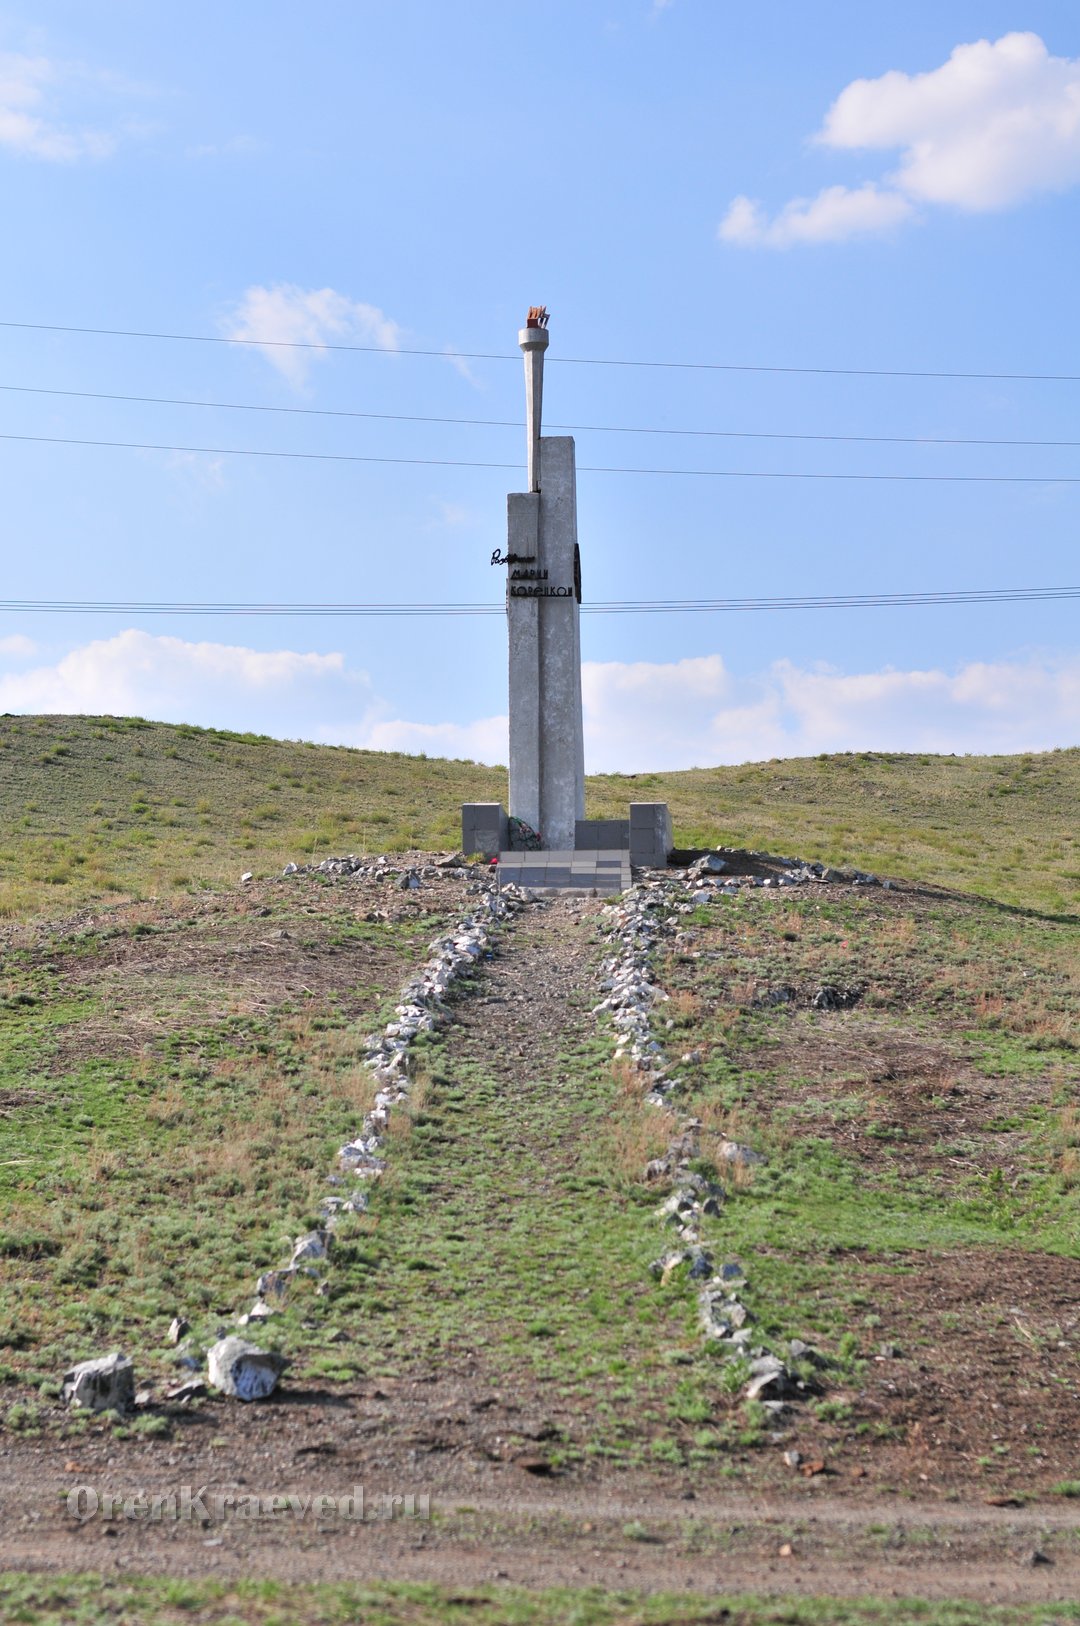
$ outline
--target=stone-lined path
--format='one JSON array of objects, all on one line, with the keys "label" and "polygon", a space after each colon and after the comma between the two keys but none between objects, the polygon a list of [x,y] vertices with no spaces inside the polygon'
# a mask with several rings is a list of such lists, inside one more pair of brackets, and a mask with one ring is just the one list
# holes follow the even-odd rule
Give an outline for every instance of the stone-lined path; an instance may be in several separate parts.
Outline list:
[{"label": "stone-lined path", "polygon": [[[462,999],[419,1075],[419,1109],[407,1134],[389,1141],[387,1173],[371,1200],[378,1264],[355,1305],[370,1333],[370,1361],[389,1374],[426,1372],[435,1382],[486,1386],[499,1395],[485,1420],[483,1458],[514,1459],[514,1415],[529,1423],[526,1441],[542,1429],[545,1448],[558,1466],[568,1457],[584,1468],[591,1452],[639,1455],[648,1435],[667,1426],[659,1392],[673,1388],[672,1368],[662,1358],[687,1333],[689,1310],[677,1294],[658,1296],[647,1269],[660,1235],[649,1199],[619,1165],[613,1122],[619,1090],[591,1011],[596,998],[596,901],[562,897],[532,908],[501,932],[499,950],[478,975],[475,991]],[[633,1407],[619,1402],[629,1380],[637,1391]]]}]

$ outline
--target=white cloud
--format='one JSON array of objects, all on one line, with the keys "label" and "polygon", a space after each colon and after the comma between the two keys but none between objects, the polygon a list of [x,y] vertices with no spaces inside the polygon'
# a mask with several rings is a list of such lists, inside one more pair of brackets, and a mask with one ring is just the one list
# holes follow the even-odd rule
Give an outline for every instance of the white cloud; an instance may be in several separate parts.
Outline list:
[{"label": "white cloud", "polygon": [[462,724],[450,722],[427,723],[398,720],[374,720],[353,728],[322,728],[318,737],[329,743],[346,744],[368,749],[467,759],[494,765],[505,765],[508,759],[508,716],[500,715]]},{"label": "white cloud", "polygon": [[[1046,749],[1080,744],[1080,654],[1062,657],[1036,655],[943,668],[844,673],[824,665],[806,668],[781,660],[754,677],[734,678],[718,654],[669,662],[587,662],[582,666],[587,766],[592,771],[638,772],[851,750],[883,750],[988,753]],[[376,692],[367,673],[349,667],[345,656],[191,641],[130,629],[71,650],[53,663],[0,671],[0,712],[133,714],[363,747],[506,764],[509,726],[505,714],[466,721],[403,718]],[[30,641],[17,635],[0,640],[0,657],[17,664],[38,653]]]},{"label": "white cloud", "polygon": [[466,357],[447,348],[444,352],[449,363],[462,379],[478,392],[483,393],[486,387],[472,370]]},{"label": "white cloud", "polygon": [[475,523],[475,516],[469,508],[461,504],[444,499],[438,498],[432,500],[437,515],[428,524],[427,529],[456,529]]},{"label": "white cloud", "polygon": [[[1037,657],[967,665],[953,672],[936,669],[845,674],[824,666],[806,670],[784,660],[751,678],[734,679],[718,654],[665,663],[585,662],[582,669],[586,764],[589,772],[640,772],[853,750],[1003,753],[1080,744],[1080,655],[1059,660]],[[496,765],[508,761],[507,717],[494,715],[467,724],[414,722],[392,717],[382,710],[354,729],[322,729],[319,738],[368,748],[464,757]]]},{"label": "white cloud", "polygon": [[0,145],[25,155],[55,162],[68,162],[83,158],[104,158],[116,148],[114,136],[99,130],[72,128],[57,121],[54,110],[55,92],[62,81],[85,72],[41,56],[34,57],[12,53],[0,53]]},{"label": "white cloud", "polygon": [[187,148],[187,156],[200,160],[209,159],[253,156],[262,151],[262,144],[255,138],[246,134],[237,134],[218,143],[206,143]]},{"label": "white cloud", "polygon": [[846,86],[829,109],[815,143],[836,150],[894,150],[900,153],[899,168],[885,176],[885,186],[872,182],[858,188],[829,187],[810,202],[795,199],[770,220],[760,205],[743,196],[735,199],[719,229],[722,240],[738,245],[783,247],[799,241],[839,241],[859,232],[884,230],[916,215],[916,204],[942,204],[973,212],[1002,209],[1040,193],[1062,191],[1080,184],[1080,58],[1053,57],[1038,34],[1013,32],[993,42],[984,40],[957,46],[945,63],[930,71],[911,75],[894,69],[875,79],[859,79]]},{"label": "white cloud", "polygon": [[992,43],[986,40],[956,47],[947,62],[932,72],[913,75],[892,71],[875,80],[857,80],[846,88],[828,112],[819,140],[832,148],[900,148],[903,158],[892,182],[910,197],[979,211],[1006,207],[1038,192],[1062,190],[1080,183],[1080,60],[1051,56],[1037,34],[1013,32]]},{"label": "white cloud", "polygon": [[912,204],[899,193],[880,189],[872,182],[855,189],[837,185],[823,189],[814,199],[791,199],[771,221],[759,204],[744,195],[735,199],[718,229],[719,239],[741,246],[787,247],[801,243],[842,241],[857,235],[880,233],[909,219],[915,213]]},{"label": "white cloud", "polygon": [[181,479],[204,489],[216,491],[224,488],[226,484],[226,459],[213,454],[179,450],[165,452],[144,450],[139,453],[141,459],[162,468]]},{"label": "white cloud", "polygon": [[29,659],[37,652],[37,645],[30,639],[19,633],[7,636],[0,637],[0,657],[8,657],[16,659]]},{"label": "white cloud", "polygon": [[313,654],[283,650],[264,652],[241,646],[183,640],[130,628],[110,638],[94,641],[70,651],[53,664],[0,674],[0,711],[58,713],[137,714],[155,719],[287,733],[318,716],[327,703],[365,710],[374,701],[367,674],[347,672],[342,654]]},{"label": "white cloud", "polygon": [[[331,342],[369,344],[390,352],[398,348],[402,332],[398,324],[375,306],[353,300],[330,288],[306,290],[292,284],[280,283],[270,287],[250,286],[233,312],[223,321],[223,330],[229,339],[255,342],[269,361],[297,388],[305,385],[312,362],[327,355],[326,346]],[[312,348],[288,348],[293,344]]]},{"label": "white cloud", "polygon": [[1080,655],[1056,659],[1041,657],[969,664],[953,672],[937,669],[845,674],[825,666],[808,670],[782,660],[752,679],[733,680],[717,655],[656,667],[643,663],[585,664],[586,758],[591,771],[636,771],[868,749],[989,753],[1044,749],[1080,744]]},{"label": "white cloud", "polygon": [[686,658],[673,663],[584,662],[582,671],[587,770],[626,772],[691,766],[777,754],[773,747],[778,738],[775,699],[753,692],[753,685],[739,686],[730,676],[720,655]]}]

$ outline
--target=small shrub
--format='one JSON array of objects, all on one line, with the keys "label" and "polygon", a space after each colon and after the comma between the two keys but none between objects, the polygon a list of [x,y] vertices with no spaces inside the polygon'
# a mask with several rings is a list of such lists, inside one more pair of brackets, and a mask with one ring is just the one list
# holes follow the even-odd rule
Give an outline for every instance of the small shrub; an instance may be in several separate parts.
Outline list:
[{"label": "small shrub", "polygon": [[852,1410],[850,1404],[844,1401],[835,1399],[818,1401],[813,1408],[814,1412],[819,1421],[826,1422],[845,1423],[851,1420]]},{"label": "small shrub", "polygon": [[8,1410],[6,1416],[7,1427],[14,1432],[35,1433],[39,1431],[42,1420],[42,1409],[32,1402],[15,1402]]},{"label": "small shrub", "polygon": [[173,1430],[169,1417],[159,1414],[151,1414],[138,1417],[132,1425],[132,1431],[139,1436],[152,1438],[169,1436]]}]

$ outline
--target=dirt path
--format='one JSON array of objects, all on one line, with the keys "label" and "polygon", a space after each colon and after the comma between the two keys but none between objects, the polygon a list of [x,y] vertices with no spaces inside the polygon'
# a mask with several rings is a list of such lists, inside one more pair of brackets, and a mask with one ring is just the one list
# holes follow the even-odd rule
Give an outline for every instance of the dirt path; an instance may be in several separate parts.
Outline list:
[{"label": "dirt path", "polygon": [[[459,1586],[502,1580],[519,1584],[973,1598],[999,1602],[1070,1600],[1080,1594],[1080,1532],[1067,1504],[1005,1508],[937,1498],[839,1496],[826,1475],[772,1495],[725,1485],[722,1461],[706,1480],[647,1456],[679,1374],[660,1355],[687,1319],[678,1302],[657,1310],[655,1288],[640,1270],[642,1238],[656,1219],[599,1188],[594,1159],[612,1099],[601,1068],[589,1085],[582,1060],[595,1042],[592,905],[560,899],[513,926],[432,1060],[428,1097],[407,1134],[395,1138],[361,1289],[342,1298],[342,1343],[360,1351],[365,1378],[350,1385],[294,1385],[263,1407],[213,1401],[175,1417],[171,1439],[5,1435],[0,1443],[0,1562],[11,1568],[321,1579],[418,1579]],[[291,1516],[175,1520],[73,1519],[63,1499],[75,1485],[120,1495],[178,1492],[185,1485],[238,1496],[341,1495],[363,1485],[369,1522]],[[378,1518],[384,1494],[429,1497],[433,1518]],[[619,1386],[627,1361],[636,1361],[634,1396]]]}]

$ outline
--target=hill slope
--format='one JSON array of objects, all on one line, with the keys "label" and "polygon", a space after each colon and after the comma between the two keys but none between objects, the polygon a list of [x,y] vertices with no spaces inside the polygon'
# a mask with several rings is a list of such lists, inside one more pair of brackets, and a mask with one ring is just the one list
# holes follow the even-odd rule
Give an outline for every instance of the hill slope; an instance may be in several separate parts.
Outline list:
[{"label": "hill slope", "polygon": [[[82,902],[176,893],[234,882],[242,870],[273,874],[286,862],[334,852],[453,848],[459,839],[458,806],[463,800],[506,799],[506,771],[470,763],[290,742],[132,718],[0,717],[0,916],[54,915]],[[669,801],[679,842],[772,848],[831,863],[847,862],[1049,911],[1074,910],[1080,900],[1080,749],[1011,757],[952,757],[863,753],[666,773],[593,776],[587,786],[589,816],[623,816],[630,799]]]},{"label": "hill slope", "polygon": [[[1080,1596],[1073,1500],[1080,1387],[1080,992],[1073,827],[1080,753],[1021,759],[841,758],[590,781],[590,811],[622,812],[631,796],[671,800],[681,841],[729,840],[894,872],[897,887],[748,888],[694,908],[676,876],[641,888],[661,931],[642,966],[659,991],[653,1004],[638,979],[636,905],[581,897],[539,902],[505,923],[414,1044],[410,1097],[392,1106],[382,1178],[350,1193],[339,1155],[376,1104],[368,1034],[400,1032],[401,991],[479,899],[480,868],[423,866],[422,886],[400,888],[396,863],[345,876],[279,873],[286,860],[340,850],[454,844],[460,799],[505,794],[505,775],[473,765],[324,748],[126,719],[0,720],[0,859],[6,919],[0,929],[0,1502],[19,1511],[0,1534],[2,1565],[285,1580],[402,1578],[456,1589],[431,1595],[430,1621],[456,1619],[493,1574],[535,1585],[688,1589],[690,1603],[619,1601],[608,1619],[717,1620],[717,1598],[734,1586],[1035,1601]],[[385,1522],[368,1542],[341,1520],[303,1531],[250,1521],[75,1524],[61,1509],[75,1474],[96,1491],[183,1485],[296,1493],[431,1494],[437,1520]],[[246,1323],[259,1275],[290,1258],[344,1193],[352,1196],[323,1277],[290,1277],[258,1334],[292,1361],[282,1392],[263,1408],[182,1390],[221,1334]],[[738,1300],[724,1307],[755,1358],[791,1363],[781,1400],[750,1398],[748,1358],[703,1336],[682,1198],[707,1192],[693,1227]],[[67,1411],[58,1380],[74,1361],[120,1347],[133,1357],[147,1403],[125,1418]],[[617,986],[646,1002],[656,1043],[673,1068],[663,1108],[646,1091],[655,1074],[615,1054],[622,1016],[602,996]],[[556,1617],[527,1598],[491,1620]],[[783,1619],[853,1619],[824,1601]],[[328,1619],[308,1598],[289,1618]],[[913,1606],[903,1618],[967,1620]],[[421,1619],[389,1601],[386,1620]],[[738,1605],[746,1622],[779,1615]]]}]

